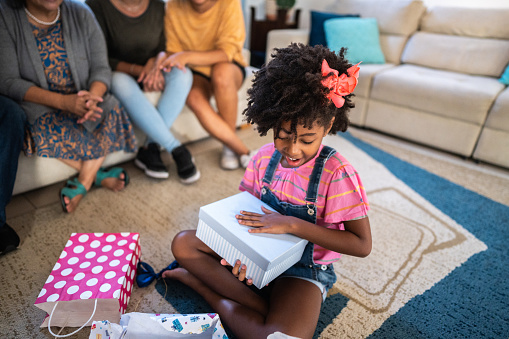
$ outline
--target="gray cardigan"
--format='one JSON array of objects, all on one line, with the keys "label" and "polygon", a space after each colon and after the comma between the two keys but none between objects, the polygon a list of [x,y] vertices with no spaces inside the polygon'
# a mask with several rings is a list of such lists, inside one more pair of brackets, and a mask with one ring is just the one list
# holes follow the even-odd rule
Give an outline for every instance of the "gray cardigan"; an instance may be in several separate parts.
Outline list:
[{"label": "gray cardigan", "polygon": [[[23,8],[14,9],[7,4],[6,0],[0,0],[0,94],[10,97],[20,103],[27,115],[28,120],[31,124],[42,115],[55,109],[46,106],[24,101],[22,101],[28,89],[33,86],[37,86],[47,90],[48,86],[44,71],[32,29]],[[99,81],[105,84],[109,89],[111,81],[111,72],[108,62],[106,44],[101,30],[91,10],[82,3],[72,0],[64,0],[61,6],[61,17],[63,33],[71,74],[78,90],[88,90],[92,82]],[[104,112],[101,119],[119,102],[110,94],[104,96],[104,102],[100,105]],[[87,121],[84,125],[89,130],[94,130],[101,121],[95,122]]]}]

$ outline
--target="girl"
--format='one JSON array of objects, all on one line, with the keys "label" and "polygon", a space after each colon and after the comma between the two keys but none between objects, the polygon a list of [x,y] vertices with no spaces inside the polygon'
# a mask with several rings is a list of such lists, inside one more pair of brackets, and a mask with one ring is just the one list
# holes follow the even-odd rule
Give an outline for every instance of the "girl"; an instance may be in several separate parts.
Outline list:
[{"label": "girl", "polygon": [[[235,132],[237,116],[237,92],[241,86],[246,76],[245,68],[246,63],[242,55],[242,50],[245,38],[244,20],[240,1],[222,0],[168,0],[165,17],[166,51],[168,56],[156,65],[161,69],[182,68],[189,66],[193,73],[193,84],[187,99],[187,104],[194,113],[202,126],[210,135],[222,142],[225,146],[223,150],[220,163],[222,168],[232,170],[241,166],[246,167],[250,159],[249,150]],[[211,105],[210,100],[214,95],[218,112]]]},{"label": "girl", "polygon": [[246,266],[236,261],[231,274],[222,265],[227,264],[197,238],[194,231],[185,231],[177,235],[172,244],[172,251],[181,267],[163,272],[163,277],[177,279],[197,291],[213,308],[236,336],[262,338],[277,331],[302,338],[311,338],[315,330],[322,302],[337,279],[332,264],[339,259],[341,253],[364,258],[371,252],[371,233],[367,212],[369,208],[363,186],[354,168],[332,148],[322,145],[323,136],[347,130],[348,122],[347,112],[353,105],[350,98],[357,81],[359,67],[350,65],[344,58],[344,49],[338,55],[322,46],[311,47],[300,44],[293,44],[286,48],[277,49],[272,60],[256,74],[245,114],[248,122],[255,124],[260,135],[265,135],[271,128],[274,133],[274,143],[263,146],[250,162],[240,186],[275,209],[278,213],[263,209],[264,215],[241,210],[237,216],[239,224],[252,226],[251,233],[290,233],[309,241],[301,260],[262,290],[267,290],[268,298],[260,296],[240,281],[252,282],[246,276]]}]

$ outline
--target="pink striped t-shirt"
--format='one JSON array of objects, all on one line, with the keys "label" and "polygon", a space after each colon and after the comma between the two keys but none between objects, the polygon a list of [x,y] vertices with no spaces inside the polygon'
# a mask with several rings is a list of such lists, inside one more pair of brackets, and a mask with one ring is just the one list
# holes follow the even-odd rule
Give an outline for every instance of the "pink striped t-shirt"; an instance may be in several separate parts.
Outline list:
[{"label": "pink striped t-shirt", "polygon": [[[343,222],[366,217],[369,207],[364,188],[357,172],[345,158],[337,152],[325,163],[319,187],[317,201],[317,225],[333,229],[344,230]],[[309,182],[316,159],[324,146],[321,145],[315,157],[304,165],[297,168],[283,168],[280,163],[277,168],[270,188],[279,200],[296,205],[304,205]],[[266,169],[275,150],[274,144],[270,143],[262,147],[252,159],[246,171],[239,187],[240,191],[247,191],[259,198]],[[341,254],[323,248],[315,244],[313,257],[316,264],[329,264],[338,260]]]}]

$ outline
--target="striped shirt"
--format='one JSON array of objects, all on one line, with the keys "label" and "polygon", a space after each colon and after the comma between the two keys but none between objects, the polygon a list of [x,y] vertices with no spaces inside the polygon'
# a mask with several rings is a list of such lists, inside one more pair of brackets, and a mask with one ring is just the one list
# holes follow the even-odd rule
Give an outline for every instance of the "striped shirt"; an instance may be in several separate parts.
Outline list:
[{"label": "striped shirt", "polygon": [[[336,152],[325,164],[318,191],[317,202],[317,225],[338,230],[344,230],[343,222],[366,217],[369,206],[364,188],[356,170],[343,156]],[[270,188],[279,200],[296,205],[304,205],[309,182],[315,161],[324,145],[321,145],[315,157],[304,165],[296,168],[283,168],[280,163],[277,168]],[[259,198],[266,169],[275,150],[274,143],[262,147],[252,159],[246,171],[239,187],[240,191],[247,191]],[[329,264],[336,261],[340,258],[340,254],[315,245],[313,258],[316,264]]]}]

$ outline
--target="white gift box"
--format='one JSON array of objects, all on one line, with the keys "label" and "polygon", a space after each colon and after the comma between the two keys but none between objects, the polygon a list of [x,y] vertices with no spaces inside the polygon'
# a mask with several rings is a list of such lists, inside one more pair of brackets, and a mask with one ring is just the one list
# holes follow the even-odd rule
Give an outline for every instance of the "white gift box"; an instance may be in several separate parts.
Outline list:
[{"label": "white gift box", "polygon": [[239,260],[247,266],[246,277],[252,279],[255,286],[259,288],[263,287],[301,259],[307,241],[290,234],[267,234],[263,233],[253,234],[248,232],[250,227],[239,224],[235,217],[241,210],[253,212],[262,213],[261,206],[274,210],[270,207],[246,191],[204,206],[200,208],[198,229],[196,233],[197,237],[218,254],[232,264]]}]

